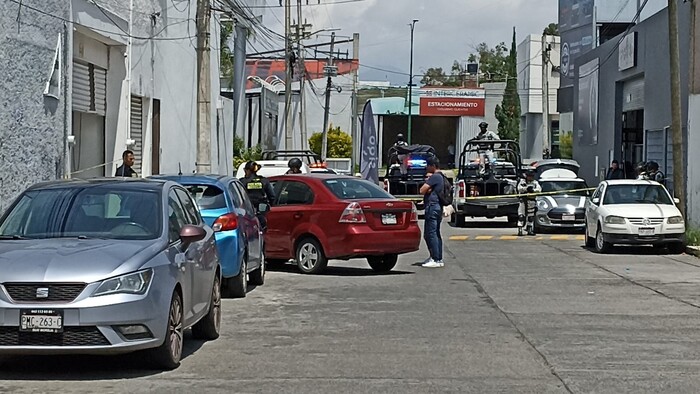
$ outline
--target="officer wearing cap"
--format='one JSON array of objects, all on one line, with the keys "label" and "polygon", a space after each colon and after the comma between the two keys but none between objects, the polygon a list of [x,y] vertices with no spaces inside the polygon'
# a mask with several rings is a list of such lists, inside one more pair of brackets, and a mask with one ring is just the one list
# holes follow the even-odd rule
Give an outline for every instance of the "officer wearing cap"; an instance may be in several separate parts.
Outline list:
[{"label": "officer wearing cap", "polygon": [[408,144],[405,140],[404,134],[400,133],[397,136],[397,140],[394,145],[395,146],[408,146]]},{"label": "officer wearing cap", "polygon": [[[248,161],[244,167],[245,177],[241,178],[241,182],[257,212],[260,203],[270,204],[275,201],[275,196],[274,189],[269,181],[261,175],[256,174],[261,167],[254,161]],[[266,218],[264,214],[257,213],[262,228],[266,229]]]},{"label": "officer wearing cap", "polygon": [[500,139],[497,134],[492,131],[488,131],[488,124],[485,122],[481,122],[479,125],[480,132],[478,134],[476,138],[478,140],[498,140]]}]

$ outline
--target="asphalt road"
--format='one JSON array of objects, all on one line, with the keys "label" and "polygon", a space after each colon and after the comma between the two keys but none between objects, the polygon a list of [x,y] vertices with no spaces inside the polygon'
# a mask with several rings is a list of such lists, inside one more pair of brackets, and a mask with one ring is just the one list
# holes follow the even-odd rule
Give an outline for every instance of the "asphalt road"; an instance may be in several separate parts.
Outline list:
[{"label": "asphalt road", "polygon": [[580,235],[554,234],[519,238],[503,224],[489,221],[458,230],[444,224],[446,268],[426,269],[418,266],[427,256],[425,251],[402,256],[396,269],[388,275],[374,275],[364,261],[333,262],[325,275],[309,276],[299,274],[292,265],[269,272],[266,285],[252,290],[244,300],[225,300],[222,338],[208,343],[189,340],[181,367],[171,372],[150,371],[139,356],[101,357],[25,357],[1,359],[0,368],[0,392],[150,392],[154,393],[255,392],[275,393],[440,392],[555,392],[697,392],[700,385],[700,291],[700,260],[690,256],[671,256],[645,248],[623,248],[605,257],[583,248]]}]

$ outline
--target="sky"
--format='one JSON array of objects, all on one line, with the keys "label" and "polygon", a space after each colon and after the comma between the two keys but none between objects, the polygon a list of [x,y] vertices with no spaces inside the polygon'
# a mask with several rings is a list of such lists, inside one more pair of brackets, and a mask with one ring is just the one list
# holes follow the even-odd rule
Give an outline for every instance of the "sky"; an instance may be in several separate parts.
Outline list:
[{"label": "sky", "polygon": [[[351,37],[353,33],[360,33],[360,80],[365,81],[389,81],[395,84],[407,85],[410,59],[410,24],[413,19],[418,19],[414,33],[414,74],[421,74],[430,67],[442,67],[449,72],[454,59],[464,63],[469,55],[479,43],[485,42],[491,46],[503,41],[509,47],[512,40],[512,27],[516,28],[518,44],[529,34],[541,34],[545,26],[558,20],[557,0],[309,0],[309,5],[303,0],[303,14],[307,22],[313,24],[312,31],[335,28],[339,40]],[[274,6],[263,10],[263,24],[275,32],[284,33],[284,9],[278,6],[279,0],[267,0],[267,5]],[[248,51],[263,50],[272,44],[256,40]],[[321,33],[316,39],[309,40],[306,44],[329,41],[329,33]],[[339,49],[352,51],[352,44],[345,44]],[[296,15],[295,6],[291,14]],[[420,82],[420,76],[413,81]]]}]

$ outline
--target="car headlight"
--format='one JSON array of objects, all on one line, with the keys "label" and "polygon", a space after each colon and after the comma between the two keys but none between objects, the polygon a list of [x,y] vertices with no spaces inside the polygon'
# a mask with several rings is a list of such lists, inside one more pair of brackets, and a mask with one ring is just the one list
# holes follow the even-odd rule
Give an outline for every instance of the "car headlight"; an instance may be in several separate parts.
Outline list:
[{"label": "car headlight", "polygon": [[605,219],[605,223],[608,224],[626,224],[626,222],[624,218],[623,217],[615,216],[607,216]]},{"label": "car headlight", "polygon": [[672,216],[674,217],[669,217],[667,221],[669,225],[670,224],[683,224],[684,222],[684,220],[682,216]]},{"label": "car headlight", "polygon": [[549,207],[548,203],[544,200],[539,200],[537,203],[538,208],[542,210],[545,210],[549,208]]},{"label": "car headlight", "polygon": [[102,282],[93,294],[93,296],[98,296],[114,294],[144,294],[147,290],[153,275],[153,269],[148,269],[139,272],[128,274],[105,280]]}]

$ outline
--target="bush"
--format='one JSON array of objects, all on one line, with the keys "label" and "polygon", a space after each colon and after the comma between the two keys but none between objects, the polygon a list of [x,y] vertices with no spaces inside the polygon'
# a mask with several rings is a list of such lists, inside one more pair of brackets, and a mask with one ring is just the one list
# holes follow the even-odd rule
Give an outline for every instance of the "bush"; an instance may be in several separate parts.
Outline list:
[{"label": "bush", "polygon": [[694,246],[700,246],[700,229],[696,228],[688,228],[686,233],[688,241],[688,244]]},{"label": "bush", "polygon": [[[352,154],[352,139],[350,135],[344,132],[338,127],[334,128],[331,124],[329,128],[327,139],[327,158],[350,158]],[[322,148],[322,133],[318,132],[311,135],[308,142],[311,150],[315,153],[320,155]]]},{"label": "bush", "polygon": [[233,161],[234,169],[237,170],[240,165],[248,161],[254,161],[261,160],[262,156],[262,148],[259,144],[253,147],[249,148],[244,148],[244,141],[239,137],[234,137],[233,148]]},{"label": "bush", "polygon": [[573,132],[565,132],[561,131],[559,138],[559,145],[560,155],[562,159],[573,159]]}]

